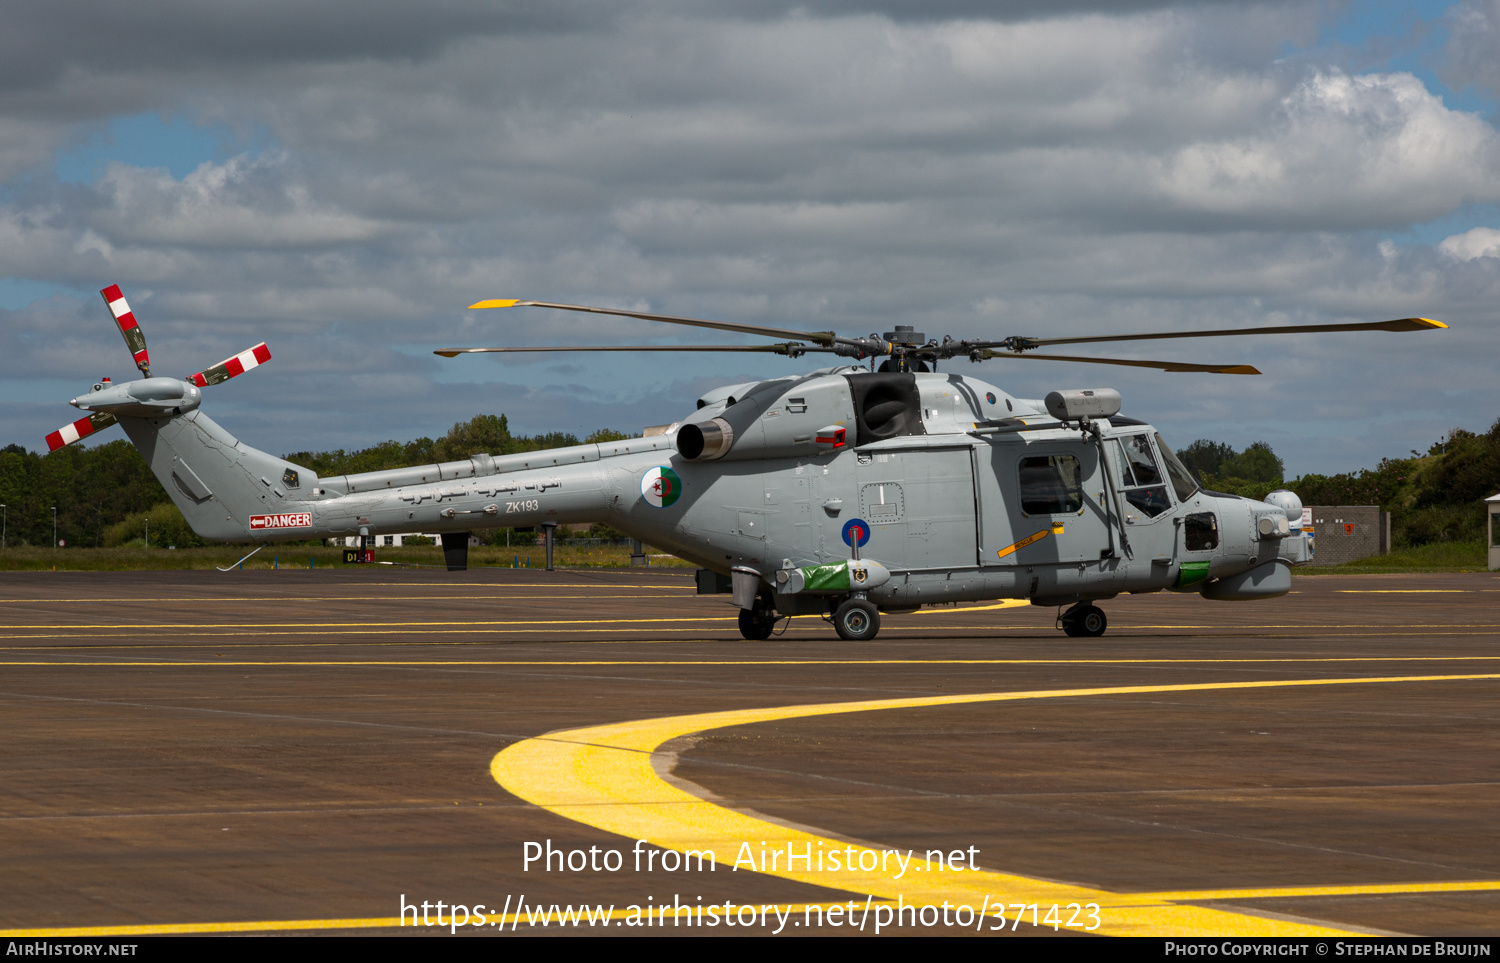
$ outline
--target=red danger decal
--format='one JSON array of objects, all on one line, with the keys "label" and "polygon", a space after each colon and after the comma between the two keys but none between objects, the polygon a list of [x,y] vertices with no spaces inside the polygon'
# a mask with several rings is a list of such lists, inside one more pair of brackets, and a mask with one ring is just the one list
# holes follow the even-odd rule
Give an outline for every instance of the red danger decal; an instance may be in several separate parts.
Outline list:
[{"label": "red danger decal", "polygon": [[258,515],[250,516],[249,527],[251,531],[260,530],[286,528],[311,527],[311,517],[309,513],[293,513],[289,514]]}]

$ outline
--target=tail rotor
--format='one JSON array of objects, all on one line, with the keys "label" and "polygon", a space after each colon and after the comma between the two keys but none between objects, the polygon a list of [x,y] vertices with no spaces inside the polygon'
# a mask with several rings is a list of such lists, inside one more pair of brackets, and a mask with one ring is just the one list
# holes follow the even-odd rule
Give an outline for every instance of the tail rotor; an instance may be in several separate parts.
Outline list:
[{"label": "tail rotor", "polygon": [[136,365],[144,377],[137,381],[112,386],[107,378],[94,386],[91,392],[74,399],[69,403],[91,413],[49,434],[46,439],[50,451],[54,451],[116,424],[118,416],[153,417],[178,414],[197,407],[200,400],[199,388],[223,383],[270,360],[271,354],[264,342],[182,380],[151,376],[149,354],[144,334],[118,285],[109,285],[101,293]]}]

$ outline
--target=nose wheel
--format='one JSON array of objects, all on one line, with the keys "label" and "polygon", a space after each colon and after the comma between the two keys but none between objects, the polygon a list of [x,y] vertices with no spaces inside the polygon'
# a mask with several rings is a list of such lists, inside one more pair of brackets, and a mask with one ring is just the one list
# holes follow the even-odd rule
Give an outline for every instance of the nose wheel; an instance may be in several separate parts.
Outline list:
[{"label": "nose wheel", "polygon": [[771,635],[779,618],[774,609],[763,604],[763,598],[757,598],[755,608],[748,610],[739,610],[739,628],[744,639],[756,641],[767,640]]},{"label": "nose wheel", "polygon": [[1080,602],[1069,609],[1059,617],[1059,622],[1064,632],[1071,637],[1098,637],[1104,635],[1108,624],[1107,618],[1103,610],[1088,602]]},{"label": "nose wheel", "polygon": [[844,602],[834,611],[833,622],[838,635],[846,641],[867,641],[874,638],[879,631],[880,619],[877,607],[865,599],[851,598]]}]

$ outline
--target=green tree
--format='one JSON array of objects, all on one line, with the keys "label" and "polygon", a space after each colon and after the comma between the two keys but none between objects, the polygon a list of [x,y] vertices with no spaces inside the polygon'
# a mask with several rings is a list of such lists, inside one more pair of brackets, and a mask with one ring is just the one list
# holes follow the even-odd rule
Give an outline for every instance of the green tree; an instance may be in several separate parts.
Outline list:
[{"label": "green tree", "polygon": [[1199,439],[1177,452],[1180,461],[1200,479],[1205,475],[1219,475],[1224,462],[1234,457],[1236,453],[1229,444],[1205,439]]},{"label": "green tree", "polygon": [[1266,483],[1280,483],[1284,476],[1284,465],[1282,459],[1275,455],[1269,444],[1259,440],[1247,447],[1243,452],[1231,456],[1222,463],[1218,474],[1244,481]]},{"label": "green tree", "polygon": [[513,440],[508,427],[508,419],[504,414],[496,415],[480,414],[466,422],[456,423],[444,438],[439,440],[434,447],[437,461],[453,461],[469,458],[476,454],[502,455],[513,451]]},{"label": "green tree", "polygon": [[638,436],[608,428],[602,428],[591,433],[582,440],[584,444],[601,443],[626,440]]}]

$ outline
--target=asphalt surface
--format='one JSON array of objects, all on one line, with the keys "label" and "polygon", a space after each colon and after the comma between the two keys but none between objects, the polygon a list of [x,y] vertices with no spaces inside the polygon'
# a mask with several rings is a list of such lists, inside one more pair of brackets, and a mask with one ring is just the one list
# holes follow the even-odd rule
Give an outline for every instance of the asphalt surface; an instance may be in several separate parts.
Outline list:
[{"label": "asphalt surface", "polygon": [[[1132,687],[1145,691],[881,709],[716,727],[670,743],[655,764],[666,780],[741,813],[884,849],[963,851],[984,871],[1233,910],[1251,918],[1392,934],[1500,934],[1500,579],[1494,575],[1298,577],[1292,594],[1274,602],[1220,603],[1165,593],[1102,602],[1112,624],[1103,639],[1069,639],[1054,628],[1055,609],[943,608],[886,618],[879,638],[859,646],[839,641],[826,623],[802,618],[769,642],[742,641],[727,597],[696,597],[689,571],[405,571],[379,567],[306,572],[12,573],[0,578],[0,931],[10,934],[92,927],[107,933],[316,928],[331,932],[395,932],[402,902],[485,907],[525,933],[525,906],[614,905],[610,927],[550,924],[547,933],[650,933],[625,907],[847,903],[863,894],[747,870],[636,870],[632,841],[511,795],[490,771],[498,751],[551,731],[726,710],[993,693]],[[564,850],[620,851],[620,870],[525,865],[528,841]],[[665,930],[708,935],[771,934],[771,925]],[[891,926],[885,933],[983,932],[980,926]],[[1053,935],[1055,926],[1029,916],[1006,932]],[[826,936],[851,932],[819,915]],[[1241,682],[1329,683],[1244,688]]]}]

